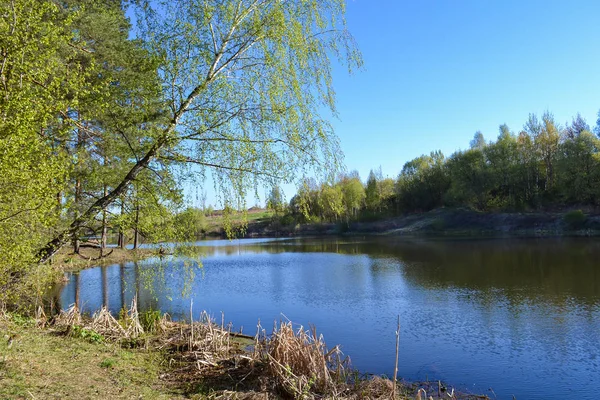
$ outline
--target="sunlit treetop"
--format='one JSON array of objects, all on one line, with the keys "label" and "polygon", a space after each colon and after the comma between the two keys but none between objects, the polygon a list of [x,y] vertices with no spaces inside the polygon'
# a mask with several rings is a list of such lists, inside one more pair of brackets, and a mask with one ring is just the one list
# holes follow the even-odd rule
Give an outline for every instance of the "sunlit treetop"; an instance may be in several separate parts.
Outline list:
[{"label": "sunlit treetop", "polygon": [[327,109],[335,116],[335,95],[331,74],[332,58],[346,65],[351,70],[361,66],[362,60],[344,21],[345,2],[340,0],[320,1],[286,1],[266,0],[214,1],[178,0],[174,1],[138,1],[135,5],[137,21],[135,33],[160,60],[159,74],[162,80],[164,100],[176,125],[168,134],[167,146],[159,153],[161,157],[211,168],[225,201],[234,198],[243,199],[248,189],[261,181],[273,185],[277,181],[291,181],[296,174],[332,172],[340,166],[341,153],[330,124],[321,114]]}]

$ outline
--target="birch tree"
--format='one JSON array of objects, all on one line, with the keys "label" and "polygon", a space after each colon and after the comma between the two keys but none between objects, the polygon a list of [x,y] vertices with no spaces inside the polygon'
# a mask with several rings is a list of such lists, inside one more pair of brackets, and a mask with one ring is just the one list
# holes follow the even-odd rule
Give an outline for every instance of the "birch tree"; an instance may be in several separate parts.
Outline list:
[{"label": "birch tree", "polygon": [[38,252],[39,260],[45,261],[64,245],[79,227],[117,199],[144,169],[161,160],[196,165],[201,174],[210,168],[224,201],[243,200],[248,190],[262,182],[273,184],[277,181],[289,182],[296,176],[318,169],[335,167],[340,161],[338,142],[329,123],[320,113],[324,107],[336,114],[331,59],[335,58],[352,69],[361,66],[361,57],[346,27],[344,0],[241,0],[235,1],[203,0],[139,0],[134,3],[136,14],[136,36],[143,41],[149,52],[158,58],[163,101],[169,112],[168,122],[158,131],[149,133],[145,140],[150,144],[147,151],[108,194],[99,199]]}]

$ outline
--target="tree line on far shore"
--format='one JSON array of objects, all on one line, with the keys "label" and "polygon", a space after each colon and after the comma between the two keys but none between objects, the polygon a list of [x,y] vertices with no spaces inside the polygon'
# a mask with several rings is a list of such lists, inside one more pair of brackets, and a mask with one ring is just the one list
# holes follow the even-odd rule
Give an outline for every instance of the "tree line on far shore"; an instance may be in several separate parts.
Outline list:
[{"label": "tree line on far shore", "polygon": [[438,150],[418,157],[405,163],[396,179],[383,177],[381,172],[371,171],[364,184],[357,172],[342,174],[334,181],[318,183],[313,179],[306,179],[288,204],[284,204],[280,191],[275,187],[268,199],[269,206],[288,216],[286,222],[344,222],[373,219],[402,214],[427,211],[440,207],[466,207],[481,211],[537,211],[563,209],[578,207],[592,210],[600,205],[600,114],[594,132],[580,114],[562,127],[548,111],[540,117],[531,113],[520,132],[511,131],[507,124],[500,125],[496,141],[487,141],[481,132],[476,132],[468,150],[459,150],[447,157]]}]

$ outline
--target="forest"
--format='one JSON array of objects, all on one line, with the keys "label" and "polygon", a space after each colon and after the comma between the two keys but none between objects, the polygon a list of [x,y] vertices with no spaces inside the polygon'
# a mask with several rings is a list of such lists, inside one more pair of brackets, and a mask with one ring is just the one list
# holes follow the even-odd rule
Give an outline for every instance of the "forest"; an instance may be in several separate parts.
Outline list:
[{"label": "forest", "polygon": [[[518,134],[503,124],[495,141],[487,141],[481,132],[476,132],[467,150],[459,150],[447,157],[439,151],[433,151],[428,155],[422,155],[404,164],[397,178],[384,177],[381,171],[371,171],[364,184],[357,172],[340,174],[334,182],[317,183],[314,179],[305,180],[289,203],[288,214],[301,222],[368,220],[431,210],[440,207],[464,207],[480,211],[524,212],[575,209],[596,210],[600,201],[600,125],[600,113],[594,132],[580,114],[564,125],[558,124],[550,112],[545,112],[541,117],[531,114]],[[270,194],[270,204],[277,204],[282,208],[280,192],[276,191]]]}]

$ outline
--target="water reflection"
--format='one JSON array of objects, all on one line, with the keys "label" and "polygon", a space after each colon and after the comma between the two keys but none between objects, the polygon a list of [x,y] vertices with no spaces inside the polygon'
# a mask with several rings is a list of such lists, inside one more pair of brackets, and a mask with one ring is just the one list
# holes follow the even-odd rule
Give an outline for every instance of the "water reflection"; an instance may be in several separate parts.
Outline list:
[{"label": "water reflection", "polygon": [[402,320],[400,374],[407,379],[444,379],[461,388],[485,393],[490,386],[500,398],[589,398],[591,383],[600,373],[598,344],[600,340],[600,276],[596,262],[600,255],[600,246],[596,240],[550,240],[410,241],[386,238],[354,238],[221,242],[201,247],[202,266],[193,254],[85,270],[72,276],[60,295],[63,308],[74,302],[90,313],[104,305],[117,314],[138,292],[140,309],[159,309],[177,318],[188,317],[192,297],[196,313],[205,308],[217,317],[224,310],[226,319],[247,332],[253,330],[259,317],[265,326],[283,317],[302,324],[315,323],[330,344],[341,343],[344,351],[352,357],[354,365],[364,371],[389,374],[393,370],[395,321],[398,314]]}]

